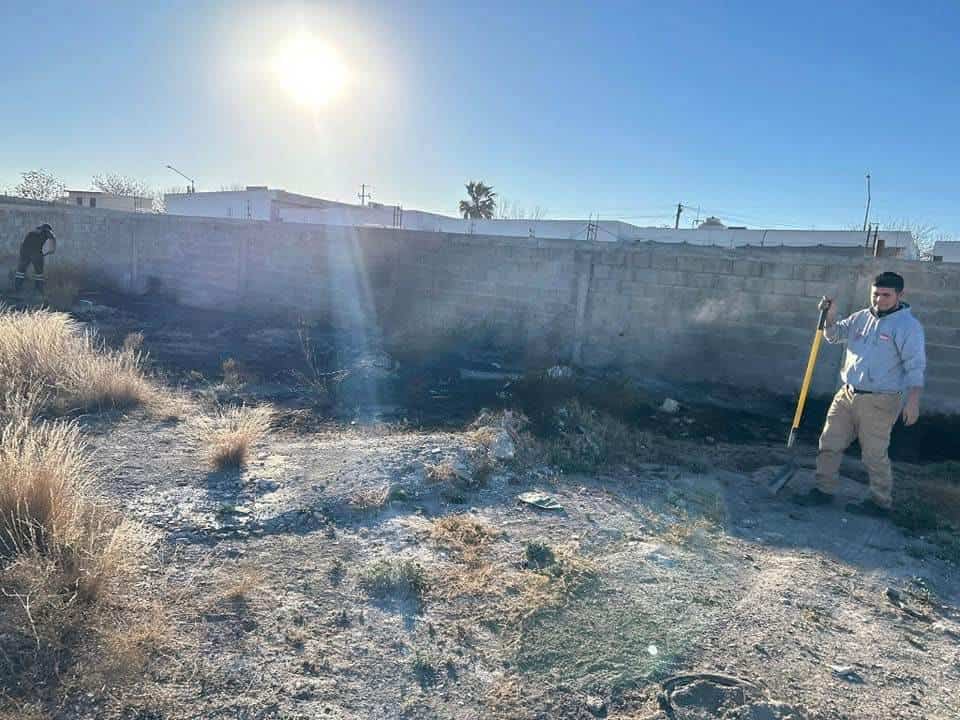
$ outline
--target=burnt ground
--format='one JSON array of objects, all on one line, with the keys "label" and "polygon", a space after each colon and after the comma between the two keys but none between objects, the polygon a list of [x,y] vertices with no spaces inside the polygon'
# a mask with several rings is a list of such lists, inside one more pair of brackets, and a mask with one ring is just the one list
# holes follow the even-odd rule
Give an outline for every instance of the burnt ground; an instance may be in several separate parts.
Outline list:
[{"label": "burnt ground", "polygon": [[[839,506],[807,510],[767,491],[765,482],[785,458],[781,445],[791,415],[790,400],[713,388],[631,383],[603,375],[548,380],[511,371],[511,361],[489,350],[438,349],[426,361],[398,350],[372,352],[354,339],[310,328],[316,372],[310,372],[293,322],[255,325],[235,316],[177,308],[158,299],[100,296],[77,313],[114,345],[139,330],[158,377],[187,396],[183,418],[158,418],[141,411],[80,418],[105,474],[104,495],[161,534],[164,552],[156,569],[168,587],[177,647],[158,657],[132,694],[115,689],[72,695],[50,714],[58,718],[658,718],[796,719],[879,718],[943,719],[960,717],[960,549],[930,523],[880,520],[849,515]],[[277,429],[257,446],[243,471],[212,472],[204,459],[205,439],[192,418],[218,403],[269,402],[278,409]],[[637,451],[598,468],[570,470],[548,451],[559,433],[573,433],[587,448],[602,442],[592,425],[558,423],[557,405],[572,396],[619,417],[638,434]],[[956,499],[956,466],[906,464],[957,457],[954,443],[935,443],[936,423],[896,434],[898,488],[919,480]],[[796,490],[809,487],[816,431],[807,420]],[[862,497],[864,472],[853,454],[844,467],[843,499]],[[517,501],[527,491],[545,492],[559,507],[545,510]],[[522,411],[530,427],[493,412],[471,425],[482,408]],[[656,411],[668,395],[682,404],[676,415]],[[807,418],[822,417],[825,405],[812,403]]]}]

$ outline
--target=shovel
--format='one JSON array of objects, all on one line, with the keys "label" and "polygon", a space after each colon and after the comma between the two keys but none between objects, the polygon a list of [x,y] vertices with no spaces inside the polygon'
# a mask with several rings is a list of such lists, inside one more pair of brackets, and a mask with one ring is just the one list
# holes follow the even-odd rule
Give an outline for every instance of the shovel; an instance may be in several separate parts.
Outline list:
[{"label": "shovel", "polygon": [[816,331],[812,343],[798,399],[795,413],[787,441],[787,448],[791,451],[788,462],[768,483],[769,490],[774,494],[778,493],[793,477],[797,469],[797,452],[794,446],[796,436],[801,420],[809,388],[823,336],[827,313],[830,306],[830,301],[826,301],[820,311]]}]

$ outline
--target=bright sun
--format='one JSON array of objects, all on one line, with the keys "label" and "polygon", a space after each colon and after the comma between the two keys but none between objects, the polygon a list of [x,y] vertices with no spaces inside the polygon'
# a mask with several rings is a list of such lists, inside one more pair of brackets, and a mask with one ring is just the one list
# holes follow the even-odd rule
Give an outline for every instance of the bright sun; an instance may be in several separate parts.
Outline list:
[{"label": "bright sun", "polygon": [[290,40],[273,59],[272,68],[281,86],[298,103],[310,109],[318,109],[325,105],[342,92],[347,80],[347,72],[343,63],[334,51],[308,34],[301,33]]}]

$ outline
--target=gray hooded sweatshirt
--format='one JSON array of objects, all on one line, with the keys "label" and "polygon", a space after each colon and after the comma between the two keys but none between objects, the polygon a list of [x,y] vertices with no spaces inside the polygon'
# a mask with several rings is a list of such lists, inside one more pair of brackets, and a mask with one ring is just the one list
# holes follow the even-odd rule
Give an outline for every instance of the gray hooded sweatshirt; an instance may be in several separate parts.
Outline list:
[{"label": "gray hooded sweatshirt", "polygon": [[900,393],[910,388],[923,386],[926,363],[924,331],[920,323],[913,315],[908,304],[901,303],[899,309],[879,317],[870,308],[861,310],[825,329],[824,336],[829,343],[846,343],[847,347],[841,375],[842,380],[856,389],[881,393]]}]

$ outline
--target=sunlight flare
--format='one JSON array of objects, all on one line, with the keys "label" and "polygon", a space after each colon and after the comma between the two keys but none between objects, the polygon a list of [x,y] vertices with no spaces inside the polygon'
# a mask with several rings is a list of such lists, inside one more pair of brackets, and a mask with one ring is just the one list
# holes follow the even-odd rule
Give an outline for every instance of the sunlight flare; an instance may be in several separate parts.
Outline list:
[{"label": "sunlight flare", "polygon": [[334,49],[326,45],[307,33],[300,33],[288,41],[275,56],[272,63],[272,69],[280,86],[299,104],[309,109],[316,110],[326,105],[341,94],[347,83],[347,68]]}]

